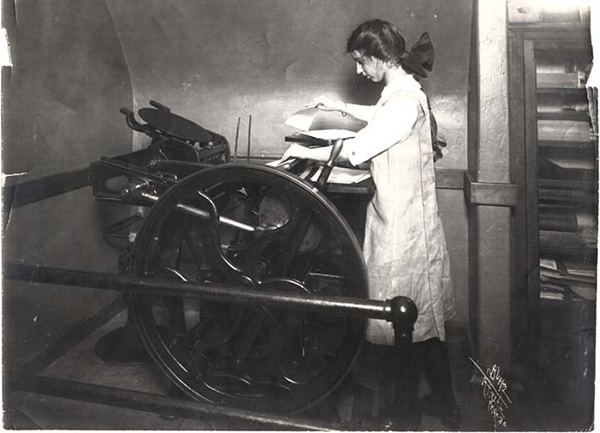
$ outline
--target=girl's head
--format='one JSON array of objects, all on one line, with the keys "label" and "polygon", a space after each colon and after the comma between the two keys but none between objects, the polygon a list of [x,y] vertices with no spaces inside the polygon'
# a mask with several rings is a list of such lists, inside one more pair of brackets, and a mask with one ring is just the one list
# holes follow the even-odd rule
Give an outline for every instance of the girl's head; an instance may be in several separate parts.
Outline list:
[{"label": "girl's head", "polygon": [[354,30],[347,41],[347,52],[352,53],[356,52],[362,56],[369,56],[396,65],[400,65],[401,58],[405,52],[405,39],[398,27],[391,23],[380,19],[375,19],[363,23]]},{"label": "girl's head", "polygon": [[391,68],[397,68],[401,66],[401,61],[405,52],[405,39],[398,27],[389,22],[379,19],[375,19],[363,23],[354,30],[347,41],[347,51],[357,63],[357,73],[365,76],[371,80],[377,82],[382,80],[386,71]]}]

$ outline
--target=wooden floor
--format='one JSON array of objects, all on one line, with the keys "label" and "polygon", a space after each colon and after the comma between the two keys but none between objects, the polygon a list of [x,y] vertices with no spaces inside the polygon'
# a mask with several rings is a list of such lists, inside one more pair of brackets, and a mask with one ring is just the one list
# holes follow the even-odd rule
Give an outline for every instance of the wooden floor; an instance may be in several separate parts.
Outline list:
[{"label": "wooden floor", "polygon": [[[172,417],[149,412],[18,391],[4,397],[5,416],[4,421],[5,428],[30,429],[37,427],[42,429],[159,430],[265,430],[264,426],[220,417],[208,416],[197,419]],[[117,365],[104,362],[95,355],[94,350],[97,341],[109,331],[119,328],[125,323],[126,311],[122,310],[106,323],[97,329],[43,370],[44,376],[158,394],[167,394],[173,387],[152,362],[134,365]],[[507,431],[557,431],[588,430],[590,421],[579,405],[572,405],[554,397],[546,402],[540,395],[509,388],[505,391],[512,402],[505,409]],[[449,344],[455,393],[462,411],[462,424],[459,431],[494,431],[494,418],[488,410],[488,401],[481,383],[472,383],[474,365],[469,359],[464,329],[449,327]],[[373,409],[375,391],[347,381],[322,404],[301,415],[307,419],[321,423],[347,426],[349,430],[359,428],[372,430],[377,429],[362,420],[365,414]],[[448,430],[436,417],[424,415],[419,431],[443,431]],[[427,392],[427,384],[423,378],[420,390],[421,395]]]}]

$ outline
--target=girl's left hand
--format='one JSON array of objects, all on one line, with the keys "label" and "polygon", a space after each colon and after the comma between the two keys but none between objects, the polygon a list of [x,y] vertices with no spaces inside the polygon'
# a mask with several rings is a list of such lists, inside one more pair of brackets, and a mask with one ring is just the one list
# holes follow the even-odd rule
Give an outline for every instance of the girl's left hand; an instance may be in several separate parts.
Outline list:
[{"label": "girl's left hand", "polygon": [[307,107],[315,107],[323,111],[338,111],[342,112],[346,110],[347,106],[344,102],[337,100],[333,100],[325,96],[320,96],[307,105]]}]

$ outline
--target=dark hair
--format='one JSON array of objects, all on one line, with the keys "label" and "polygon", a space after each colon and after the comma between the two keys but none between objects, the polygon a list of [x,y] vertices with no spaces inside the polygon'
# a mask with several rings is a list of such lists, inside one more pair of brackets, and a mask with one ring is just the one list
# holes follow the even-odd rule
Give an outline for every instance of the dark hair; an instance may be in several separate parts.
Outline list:
[{"label": "dark hair", "polygon": [[[418,79],[419,76],[425,77],[427,75],[422,67],[414,68],[408,60],[406,56],[405,49],[406,41],[399,28],[393,24],[387,21],[379,19],[374,19],[360,24],[351,34],[347,41],[347,52],[358,51],[361,55],[371,56],[383,61],[388,61],[396,65],[400,65],[406,70]],[[428,105],[430,116],[430,122],[434,162],[443,157],[442,148],[447,146],[445,139],[438,132],[437,122],[431,110],[428,99]],[[432,52],[430,60],[431,64],[426,69],[430,71],[433,64],[433,48],[428,34],[423,34],[420,38],[425,40],[425,44],[429,44],[428,48]]]},{"label": "dark hair", "polygon": [[399,28],[390,22],[378,19],[374,19],[363,23],[354,30],[347,41],[347,52],[357,51],[363,55],[372,56],[383,61],[388,61],[399,65],[405,52],[405,39]]},{"label": "dark hair", "polygon": [[428,104],[430,116],[430,127],[432,142],[433,156],[434,162],[435,162],[443,157],[443,153],[442,148],[447,147],[447,143],[445,139],[438,131],[438,127],[436,119],[430,107],[429,101],[428,99]]}]

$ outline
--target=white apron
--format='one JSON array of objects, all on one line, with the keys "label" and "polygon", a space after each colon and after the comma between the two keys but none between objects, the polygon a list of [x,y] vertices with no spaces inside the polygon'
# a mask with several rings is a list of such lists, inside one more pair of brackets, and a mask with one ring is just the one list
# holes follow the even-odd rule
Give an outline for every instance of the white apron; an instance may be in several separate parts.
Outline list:
[{"label": "white apron", "polygon": [[[377,108],[399,95],[409,96],[419,102],[420,114],[408,138],[398,143],[371,159],[370,168],[376,188],[375,193],[367,208],[364,246],[363,251],[369,279],[368,298],[382,300],[401,295],[411,298],[418,307],[418,317],[413,334],[413,341],[417,342],[436,337],[445,340],[444,322],[454,315],[454,296],[450,273],[449,259],[442,224],[438,214],[432,146],[428,108],[425,94],[418,90],[401,90],[378,102]],[[394,333],[391,323],[380,320],[368,319],[366,339],[375,344],[394,345]]]}]

